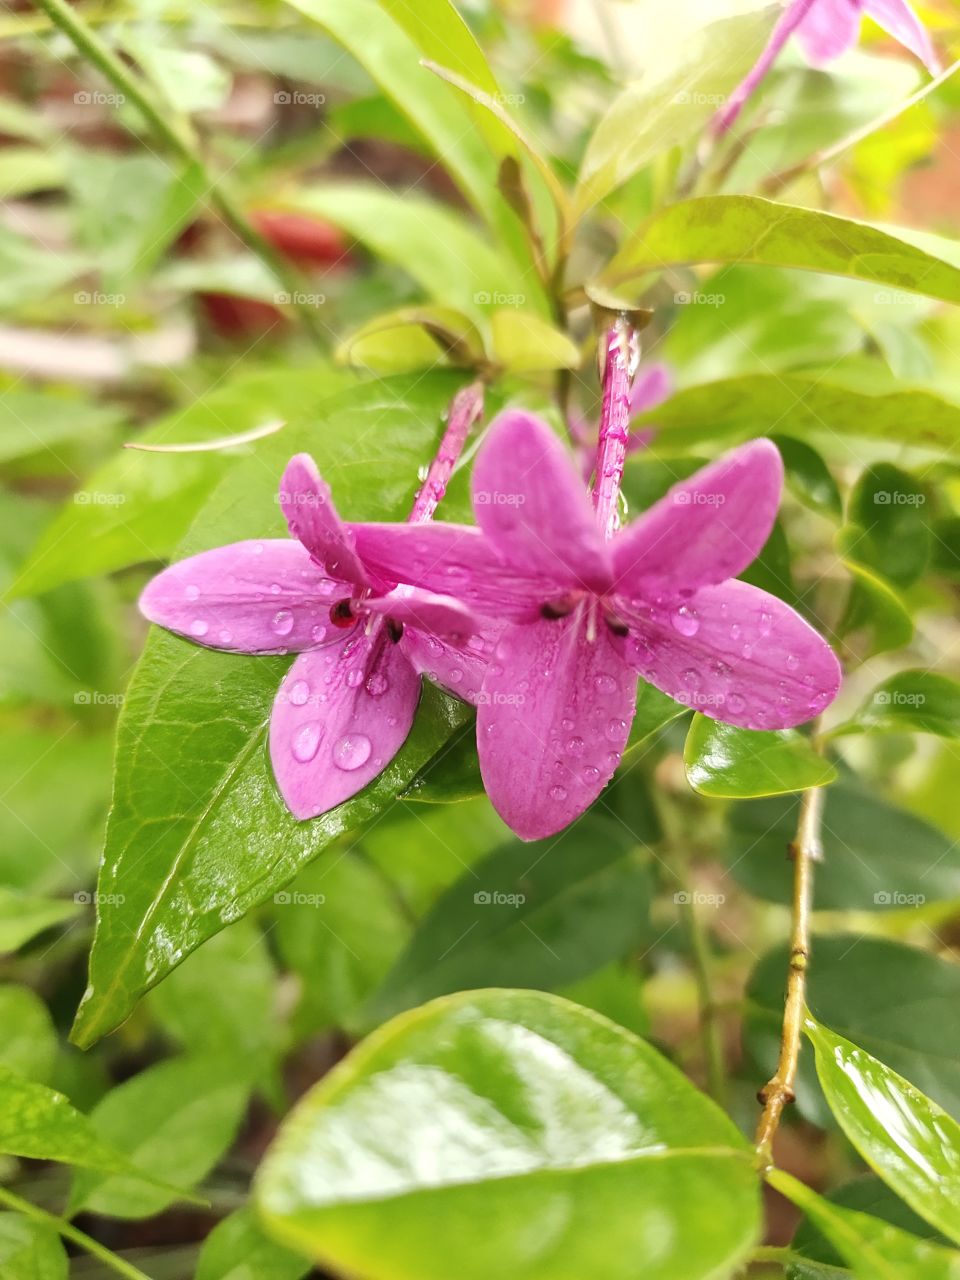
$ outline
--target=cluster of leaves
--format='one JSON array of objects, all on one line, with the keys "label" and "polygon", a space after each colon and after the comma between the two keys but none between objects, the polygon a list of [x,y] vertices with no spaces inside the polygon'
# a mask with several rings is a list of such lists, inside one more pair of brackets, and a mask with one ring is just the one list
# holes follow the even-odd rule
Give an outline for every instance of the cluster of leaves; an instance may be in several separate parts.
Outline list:
[{"label": "cluster of leaves", "polygon": [[[909,205],[910,169],[956,121],[952,82],[898,114],[921,72],[869,47],[826,73],[784,59],[727,141],[705,151],[705,126],[763,47],[779,8],[760,0],[677,0],[626,7],[611,45],[471,10],[472,31],[446,0],[293,0],[277,7],[145,5],[87,14],[80,51],[57,29],[58,5],[0,18],[0,188],[12,212],[0,225],[0,299],[9,333],[0,396],[0,572],[9,605],[0,624],[0,953],[0,1205],[0,1278],[60,1280],[78,1250],[126,1274],[293,1280],[316,1264],[363,1277],[718,1277],[755,1262],[797,1280],[960,1277],[960,1034],[956,1029],[960,831],[951,788],[960,724],[955,608],[960,569],[958,320],[960,252],[952,239],[893,225]],[[596,415],[595,326],[587,304],[652,308],[645,350],[670,364],[678,390],[635,425],[657,429],[650,449],[631,455],[623,486],[631,509],[643,509],[727,444],[770,434],[784,457],[789,491],[780,522],[746,578],[805,612],[843,656],[847,689],[817,733],[732,730],[643,686],[625,762],[595,807],[559,837],[536,845],[513,840],[481,792],[470,708],[426,683],[412,735],[386,771],[355,798],[310,822],[295,822],[276,791],[265,744],[271,704],[288,659],[215,654],[138,626],[132,601],[156,564],[239,539],[284,533],[275,484],[290,455],[311,452],[347,519],[403,519],[457,389],[482,375],[489,414],[509,400],[562,420]],[[783,937],[799,791],[827,789],[797,1120],[767,1180],[804,1214],[791,1248],[764,1250],[751,1095],[776,1064],[787,957]],[[454,479],[439,517],[470,522],[465,465]],[[123,89],[132,76],[181,144],[173,146]],[[232,236],[223,207],[268,238]],[[105,77],[99,48],[119,57],[120,81]],[[938,35],[957,35],[947,5]]]}]

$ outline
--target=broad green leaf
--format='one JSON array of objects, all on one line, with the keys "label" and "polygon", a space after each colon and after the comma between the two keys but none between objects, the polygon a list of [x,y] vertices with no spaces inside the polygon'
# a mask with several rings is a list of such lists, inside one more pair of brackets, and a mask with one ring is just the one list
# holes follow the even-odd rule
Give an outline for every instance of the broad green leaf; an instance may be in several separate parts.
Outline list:
[{"label": "broad green leaf", "polygon": [[741,729],[697,714],[692,722],[684,748],[684,761],[688,780],[695,790],[709,796],[739,798],[775,795],[829,784],[836,778],[836,769],[813,749],[808,740],[795,730],[761,731]]},{"label": "broad green leaf", "polygon": [[56,1230],[18,1213],[3,1211],[0,1215],[0,1280],[67,1280],[69,1265],[67,1256]]},{"label": "broad green leaf", "polygon": [[833,1114],[860,1155],[888,1185],[920,1215],[954,1241],[960,1241],[960,1124],[906,1079],[871,1054],[814,1019],[808,1017],[804,1029],[814,1047],[819,1080]]},{"label": "broad green leaf", "polygon": [[35,305],[57,290],[90,270],[92,266],[89,256],[76,253],[50,253],[35,241],[19,235],[5,228],[0,228],[0,313],[12,312],[26,303]]},{"label": "broad green leaf", "polygon": [[531,313],[514,306],[496,310],[491,317],[492,345],[495,358],[509,372],[522,373],[578,368],[581,363],[580,353],[575,343],[562,331]]},{"label": "broad green leaf", "polygon": [[191,1054],[235,1052],[241,1059],[255,1063],[264,1062],[279,1046],[281,1031],[276,1004],[276,974],[263,935],[253,922],[243,919],[223,931],[190,957],[150,994],[150,1011],[167,1034]]},{"label": "broad green leaf", "polygon": [[[158,631],[150,638],[128,692],[119,725],[115,794],[99,887],[101,907],[90,963],[90,981],[73,1034],[84,1047],[125,1019],[141,995],[208,938],[277,891],[337,837],[383,812],[470,715],[465,705],[426,685],[415,725],[403,749],[374,783],[353,799],[308,823],[294,820],[276,789],[265,745],[271,707],[289,658],[260,659],[207,651]],[[280,535],[284,522],[273,489],[289,455],[310,448],[345,517],[393,519],[407,511],[418,486],[417,468],[434,451],[450,396],[463,379],[421,377],[373,384],[332,403],[319,429],[268,437],[274,446],[228,474],[182,549],[183,555],[242,537]]]},{"label": "broad green leaf", "polygon": [[[351,851],[339,857],[317,862],[305,868],[289,886],[273,895],[271,937],[285,965],[300,979],[300,998],[294,1013],[294,1030],[300,1038],[333,1028],[355,1031],[362,1023],[357,1012],[382,981],[409,938],[411,921],[395,887],[380,868]],[[397,830],[390,822],[388,834]]]},{"label": "broad green leaf", "polygon": [[[960,1280],[960,1252],[934,1245],[874,1217],[832,1204],[795,1178],[779,1170],[772,1170],[767,1176],[769,1183],[804,1211],[843,1256],[858,1280],[938,1280]],[[815,1277],[829,1275],[834,1269],[828,1267],[812,1273]],[[792,1269],[787,1274],[800,1280],[806,1272]]]},{"label": "broad green leaf", "polygon": [[837,632],[849,642],[863,660],[886,651],[899,649],[910,643],[914,632],[913,620],[908,607],[896,590],[877,574],[853,560],[848,560],[843,563],[853,579],[847,603]]},{"label": "broad green leaf", "polygon": [[336,352],[338,362],[367,367],[381,373],[404,372],[414,368],[436,366],[445,355],[457,364],[478,365],[484,361],[484,342],[472,322],[454,308],[426,305],[403,308],[377,316],[343,339]]},{"label": "broad green leaf", "polygon": [[590,813],[553,839],[528,844],[515,839],[474,865],[442,895],[418,927],[410,943],[371,1000],[366,1013],[373,1024],[439,995],[481,987],[509,986],[554,990],[589,974],[640,944],[647,932],[651,887],[648,869],[637,857],[636,843],[623,824]]},{"label": "broad green leaf", "polygon": [[6,145],[0,155],[0,199],[9,200],[62,186],[64,169],[62,159],[54,150],[27,145],[19,146]]},{"label": "broad green leaf", "polygon": [[850,495],[847,510],[847,524],[839,531],[838,542],[845,557],[866,565],[900,588],[908,586],[922,574],[930,557],[932,539],[924,510],[927,499],[923,489],[912,476],[890,463],[881,462],[875,464],[862,473]]},{"label": "broad green leaf", "polygon": [[0,954],[15,952],[37,935],[50,928],[74,918],[81,909],[75,901],[32,896],[4,887],[0,887]]},{"label": "broad green leaf", "polygon": [[511,261],[502,255],[461,214],[435,201],[409,193],[398,193],[372,184],[354,183],[306,187],[285,203],[291,207],[331,221],[362,243],[379,258],[397,264],[410,275],[433,302],[455,309],[480,324],[491,311],[506,307],[531,307],[540,310],[540,291],[532,274],[521,275]]},{"label": "broad green leaf", "polygon": [[851,718],[835,729],[834,733],[868,732],[880,730],[896,732],[924,732],[950,738],[960,737],[960,683],[935,671],[913,670],[899,673],[882,682],[867,697]]},{"label": "broad green leaf", "polygon": [[657,445],[687,449],[706,441],[770,434],[780,428],[805,439],[832,436],[875,438],[927,447],[960,457],[960,407],[929,391],[905,387],[875,395],[814,374],[789,372],[775,375],[759,373],[726,378],[678,391],[667,403],[637,418],[637,426],[654,425],[663,432]]},{"label": "broad green leaf", "polygon": [[64,452],[76,445],[100,445],[108,434],[120,425],[121,414],[110,405],[96,403],[78,396],[35,390],[24,387],[6,388],[0,398],[0,464],[39,455],[56,463]]},{"label": "broad green leaf", "polygon": [[842,512],[842,502],[838,486],[821,454],[806,442],[789,435],[771,434],[771,438],[780,453],[784,463],[787,483],[800,499],[816,510],[831,516],[839,516]]},{"label": "broad green leaf", "polygon": [[[823,830],[824,860],[816,869],[814,906],[819,910],[901,911],[939,900],[960,899],[960,848],[943,832],[907,811],[886,802],[874,791],[842,775],[825,796]],[[768,797],[734,805],[730,812],[729,868],[737,882],[759,897],[786,905],[790,902],[792,878],[785,851],[796,833],[799,800],[793,797]]]},{"label": "broad green leaf", "polygon": [[310,1263],[273,1242],[264,1232],[250,1209],[243,1207],[221,1221],[206,1238],[198,1258],[195,1280],[301,1280],[311,1269]]},{"label": "broad green leaf", "polygon": [[[808,979],[808,1004],[813,1017],[881,1059],[952,1114],[960,1113],[960,1029],[953,1014],[960,998],[960,966],[930,953],[898,943],[851,933],[815,937]],[[783,991],[788,961],[786,948],[781,947],[765,955],[752,975],[748,990],[747,1045],[758,1062],[760,1074],[774,1069],[783,1011]],[[797,1098],[803,1113],[823,1125],[824,1109],[811,1054],[801,1055],[801,1080]]]},{"label": "broad green leaf", "polygon": [[526,1280],[580,1280],[586,1275],[625,1280],[702,1280],[732,1274],[756,1241],[759,1224],[756,1176],[748,1147],[731,1122],[654,1049],[613,1023],[564,1000],[539,993],[488,991],[446,997],[396,1019],[350,1054],[286,1119],[258,1174],[254,1193],[266,1227],[275,1237],[330,1267],[375,1280],[416,1275],[419,1280],[486,1280],[495,1273]]},{"label": "broad green leaf", "polygon": [[738,262],[800,269],[866,280],[891,289],[917,293],[951,302],[960,302],[960,268],[872,225],[822,211],[787,205],[753,196],[707,196],[684,201],[659,211],[621,249],[600,277],[605,284],[622,291],[629,280],[682,264]]},{"label": "broad green leaf", "polygon": [[628,758],[647,743],[653,735],[677,718],[688,713],[690,708],[675,701],[641,679],[638,684],[636,711],[624,757]]},{"label": "broad green leaf", "polygon": [[442,751],[421,770],[404,793],[404,799],[427,804],[442,804],[461,801],[482,795],[484,791],[477,749],[475,720],[469,720],[448,742]]},{"label": "broad green leaf", "polygon": [[[232,1055],[223,1057],[173,1059],[151,1066],[115,1088],[94,1108],[89,1120],[99,1134],[126,1154],[131,1162],[150,1170],[153,1176],[191,1189],[206,1176],[232,1142],[244,1114],[250,1090],[249,1063]],[[148,1217],[161,1212],[177,1198],[176,1193],[121,1173],[108,1174],[89,1169],[77,1170],[71,1189],[69,1215],[85,1210],[122,1218]]]},{"label": "broad green leaf", "polygon": [[[123,449],[91,475],[46,531],[11,589],[14,594],[29,595],[75,579],[169,556],[216,485],[236,462],[259,452],[265,441],[208,452],[163,454]],[[138,442],[161,446],[217,441],[279,420],[301,429],[318,424],[325,401],[348,380],[343,372],[315,366],[299,370],[275,368],[242,373],[160,420],[138,438]]]},{"label": "broad green leaf", "polygon": [[3,1039],[0,1045],[0,1064],[24,1078],[44,1084],[49,1079],[58,1047],[57,1033],[45,1003],[29,987],[3,983],[0,987],[0,1025],[3,1029]]},{"label": "broad green leaf", "polygon": [[589,141],[579,176],[575,199],[576,212],[581,215],[669,148],[686,143],[699,133],[757,60],[779,14],[778,6],[768,0],[677,0],[667,8],[652,5],[630,32],[630,40],[637,47],[657,54],[644,59],[641,77],[628,85],[609,108]]},{"label": "broad green leaf", "polygon": [[[875,1175],[865,1173],[825,1194],[824,1201],[829,1208],[823,1212],[837,1211],[841,1214],[871,1215],[869,1221],[874,1224],[877,1219],[913,1237],[939,1244],[947,1242],[932,1227],[916,1214]],[[842,1275],[848,1277],[854,1273],[845,1270],[843,1256],[818,1227],[815,1214],[809,1214],[797,1229],[790,1246],[794,1259],[787,1267],[787,1280],[829,1280],[833,1275],[831,1268],[844,1268]],[[817,1268],[822,1262],[824,1270]]]},{"label": "broad green leaf", "polygon": [[54,1161],[107,1172],[132,1171],[127,1155],[107,1140],[89,1118],[75,1109],[63,1094],[22,1078],[8,1068],[0,1065],[0,1153],[27,1158]]}]

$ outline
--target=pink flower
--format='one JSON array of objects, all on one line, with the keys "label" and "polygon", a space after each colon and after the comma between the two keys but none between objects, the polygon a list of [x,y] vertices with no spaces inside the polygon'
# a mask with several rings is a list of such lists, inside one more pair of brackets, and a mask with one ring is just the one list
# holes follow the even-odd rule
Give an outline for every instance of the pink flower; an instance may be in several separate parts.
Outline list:
[{"label": "pink flower", "polygon": [[[630,407],[631,416],[635,416],[657,407],[668,399],[673,392],[674,384],[670,369],[665,363],[650,363],[642,370],[636,380],[631,394]],[[589,481],[595,461],[597,440],[595,431],[588,422],[578,417],[570,422],[570,432],[584,478]],[[627,446],[627,454],[639,451],[649,446],[655,434],[655,428],[645,428],[644,430],[631,432]]]},{"label": "pink flower", "polygon": [[777,24],[766,47],[752,70],[713,119],[714,134],[722,134],[732,126],[746,102],[763,80],[790,36],[795,33],[807,61],[815,67],[821,67],[841,56],[857,43],[863,14],[868,15],[902,45],[918,57],[933,75],[940,71],[940,62],[928,35],[908,0],[792,0]]},{"label": "pink flower", "polygon": [[[239,542],[196,555],[167,568],[149,583],[139,602],[147,619],[207,647],[246,654],[299,654],[280,686],[270,720],[270,754],[278,786],[290,810],[299,820],[314,817],[353,796],[382,771],[405,741],[413,722],[424,672],[465,700],[476,699],[492,641],[479,635],[470,608],[450,597],[403,585],[372,570],[356,549],[353,531],[343,523],[311,457],[303,453],[291,459],[282,476],[279,498],[293,538]],[[455,400],[444,442],[415,504],[411,519],[431,518],[466,434],[483,406],[479,388],[470,388]]]},{"label": "pink flower", "polygon": [[670,696],[726,723],[757,729],[780,729],[818,715],[840,689],[840,667],[830,647],[797,613],[777,598],[735,579],[761,550],[774,522],[782,487],[782,463],[773,443],[760,439],[734,450],[679,485],[630,526],[616,532],[615,512],[629,419],[629,376],[614,343],[609,347],[620,385],[606,385],[593,508],[573,462],[545,422],[517,409],[500,414],[478,456],[471,483],[477,526],[353,526],[364,563],[387,576],[403,575],[422,589],[454,593],[475,612],[506,621],[478,697],[478,750],[485,787],[496,809],[517,834],[526,839],[544,838],[567,826],[596,798],[620,762],[635,711],[637,674]]}]

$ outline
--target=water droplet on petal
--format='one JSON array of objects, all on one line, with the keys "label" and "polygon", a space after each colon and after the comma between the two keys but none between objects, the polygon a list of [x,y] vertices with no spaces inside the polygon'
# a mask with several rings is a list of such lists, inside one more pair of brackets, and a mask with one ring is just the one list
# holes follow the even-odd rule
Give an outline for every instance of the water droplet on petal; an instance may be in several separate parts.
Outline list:
[{"label": "water droplet on petal", "polygon": [[289,700],[293,705],[298,706],[305,705],[308,700],[310,691],[309,684],[303,680],[298,680],[292,685],[289,696]]},{"label": "water droplet on petal", "polygon": [[698,632],[700,624],[697,611],[689,605],[684,604],[677,608],[673,614],[671,620],[674,629],[680,634],[686,637],[692,637]]},{"label": "water droplet on petal", "polygon": [[254,555],[262,555],[264,550],[264,546],[262,542],[255,542],[252,549]]},{"label": "water droplet on petal", "polygon": [[731,639],[735,640],[739,639],[741,632],[741,628],[739,624],[733,624],[730,628],[730,635]]},{"label": "water droplet on petal", "polygon": [[327,633],[327,630],[324,626],[319,625],[312,627],[312,637],[315,642],[319,643],[324,639]]},{"label": "water droplet on petal", "polygon": [[271,584],[270,589],[271,594],[278,595],[281,591],[281,585],[275,582]]},{"label": "water droplet on petal", "polygon": [[626,721],[618,718],[612,718],[608,723],[605,731],[607,739],[613,742],[620,742],[626,735],[628,728]]},{"label": "water droplet on petal", "polygon": [[209,624],[205,621],[201,619],[195,619],[190,625],[190,634],[197,638],[202,638],[209,632]]},{"label": "water droplet on petal", "polygon": [[549,794],[551,798],[557,801],[561,801],[565,800],[567,796],[567,792],[565,788],[559,785],[552,787]]},{"label": "water droplet on petal", "polygon": [[742,713],[746,705],[745,699],[740,694],[733,692],[728,695],[726,701],[726,706],[732,713],[737,714]]},{"label": "water droplet on petal", "polygon": [[617,687],[617,682],[611,675],[603,673],[595,676],[595,686],[600,693],[611,693],[615,691]]},{"label": "water droplet on petal", "polygon": [[272,621],[272,630],[279,636],[284,636],[289,635],[293,628],[294,624],[294,614],[289,610],[280,610],[275,615]]},{"label": "water droplet on petal", "polygon": [[766,636],[772,628],[773,622],[773,615],[768,611],[762,610],[760,614],[759,623],[759,631],[761,636]]},{"label": "water droplet on petal", "polygon": [[228,630],[223,630],[219,631],[218,636],[220,643],[227,645],[231,643],[233,639],[232,633]]},{"label": "water droplet on petal", "polygon": [[316,722],[308,722],[299,728],[294,736],[292,744],[292,754],[299,763],[309,763],[315,756],[318,749],[321,733],[321,726]]},{"label": "water droplet on petal", "polygon": [[192,584],[186,587],[185,594],[187,600],[194,601],[198,599],[200,595],[200,588]]},{"label": "water droplet on petal", "polygon": [[684,684],[688,689],[695,690],[699,688],[702,682],[702,678],[700,672],[692,667],[683,672],[683,678]]},{"label": "water droplet on petal", "polygon": [[799,658],[795,655],[791,654],[786,657],[785,664],[786,668],[790,671],[795,671],[799,666]]},{"label": "water droplet on petal", "polygon": [[584,781],[588,783],[594,783],[600,778],[600,770],[594,766],[585,766],[582,772]]},{"label": "water droplet on petal", "polygon": [[346,681],[347,686],[351,688],[357,688],[363,682],[363,674],[361,670],[353,669],[347,674]]},{"label": "water droplet on petal", "polygon": [[577,757],[582,756],[584,749],[584,742],[582,738],[578,737],[573,737],[567,742],[566,747],[567,753],[572,756]]},{"label": "water droplet on petal", "polygon": [[338,767],[346,771],[351,771],[361,767],[370,758],[372,747],[370,739],[362,734],[349,734],[340,738],[333,747],[333,760]]},{"label": "water droplet on petal", "polygon": [[372,696],[376,697],[385,693],[389,687],[389,683],[386,676],[379,672],[374,672],[368,679],[366,683],[366,691]]}]

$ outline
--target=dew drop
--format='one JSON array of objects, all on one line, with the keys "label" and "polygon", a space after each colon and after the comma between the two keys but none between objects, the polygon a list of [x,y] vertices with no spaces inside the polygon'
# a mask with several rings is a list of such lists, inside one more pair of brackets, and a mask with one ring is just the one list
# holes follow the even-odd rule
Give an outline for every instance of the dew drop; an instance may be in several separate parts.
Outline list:
[{"label": "dew drop", "polygon": [[567,731],[571,730],[574,726],[574,721],[569,718],[564,718],[561,723],[564,730]]},{"label": "dew drop", "polygon": [[284,636],[289,635],[293,628],[294,624],[294,614],[289,610],[280,610],[275,615],[271,624],[273,632],[280,636]]},{"label": "dew drop", "polygon": [[557,801],[561,801],[565,800],[567,796],[567,790],[563,787],[558,785],[551,788],[550,793],[549,792],[551,798]]},{"label": "dew drop", "polygon": [[327,633],[327,628],[321,625],[317,625],[312,628],[312,637],[315,642],[319,643],[324,639]]},{"label": "dew drop", "polygon": [[741,628],[739,624],[733,624],[730,628],[730,632],[729,632],[731,639],[736,640],[740,638],[741,634]]},{"label": "dew drop", "polygon": [[611,693],[615,691],[617,687],[617,682],[610,674],[602,673],[595,676],[595,686],[599,693]]},{"label": "dew drop", "polygon": [[338,767],[346,771],[351,771],[361,767],[369,759],[372,749],[372,745],[369,738],[362,734],[349,734],[340,738],[333,747],[333,760]]},{"label": "dew drop", "polygon": [[576,757],[582,756],[584,749],[584,742],[582,738],[578,737],[572,737],[566,744],[566,750],[569,755]]},{"label": "dew drop", "polygon": [[386,676],[379,672],[374,672],[368,679],[365,686],[367,693],[375,697],[380,696],[386,692],[389,686],[389,683]]},{"label": "dew drop", "polygon": [[202,638],[209,632],[209,624],[205,621],[201,619],[195,619],[190,625],[190,634],[197,638]]},{"label": "dew drop", "polygon": [[258,556],[263,554],[264,546],[262,542],[255,542],[252,549],[254,555]]},{"label": "dew drop", "polygon": [[594,783],[600,776],[600,770],[594,766],[585,766],[582,772],[582,775],[585,782],[590,783]]},{"label": "dew drop", "polygon": [[607,739],[613,742],[620,742],[625,736],[628,729],[627,723],[623,720],[618,718],[612,718],[608,723],[605,731]]},{"label": "dew drop", "polygon": [[271,594],[275,595],[279,595],[281,591],[281,587],[279,583],[275,582],[271,584],[270,589]]},{"label": "dew drop", "polygon": [[309,763],[315,756],[318,749],[321,733],[321,726],[316,722],[308,722],[299,728],[294,736],[292,746],[292,754],[299,763]]},{"label": "dew drop", "polygon": [[697,611],[689,605],[684,604],[677,608],[673,614],[671,620],[674,629],[680,634],[686,637],[692,637],[698,632],[700,624]]},{"label": "dew drop", "polygon": [[228,630],[224,629],[219,632],[218,636],[220,643],[228,645],[233,641],[233,634]]},{"label": "dew drop", "polygon": [[310,690],[307,682],[303,680],[297,680],[290,689],[289,699],[292,704],[296,706],[301,706],[305,705],[309,697]]},{"label": "dew drop", "polygon": [[768,611],[764,610],[760,612],[759,627],[760,635],[764,636],[768,635],[772,628],[773,622],[773,615]]},{"label": "dew drop", "polygon": [[786,668],[791,671],[796,671],[799,666],[799,658],[795,655],[791,654],[786,657],[785,664]]},{"label": "dew drop", "polygon": [[683,679],[685,687],[692,690],[698,689],[703,681],[700,672],[693,668],[683,671]]},{"label": "dew drop", "polygon": [[742,695],[735,692],[728,694],[726,701],[727,708],[734,714],[740,714],[745,709],[746,703]]},{"label": "dew drop", "polygon": [[449,673],[449,679],[450,683],[456,685],[462,682],[463,676],[462,670],[458,668],[454,668]]},{"label": "dew drop", "polygon": [[347,674],[346,681],[347,686],[351,688],[357,688],[363,682],[363,674],[361,670],[357,669],[353,669]]},{"label": "dew drop", "polygon": [[200,595],[200,588],[192,584],[186,587],[185,592],[186,599],[190,601],[194,601],[198,599]]}]

